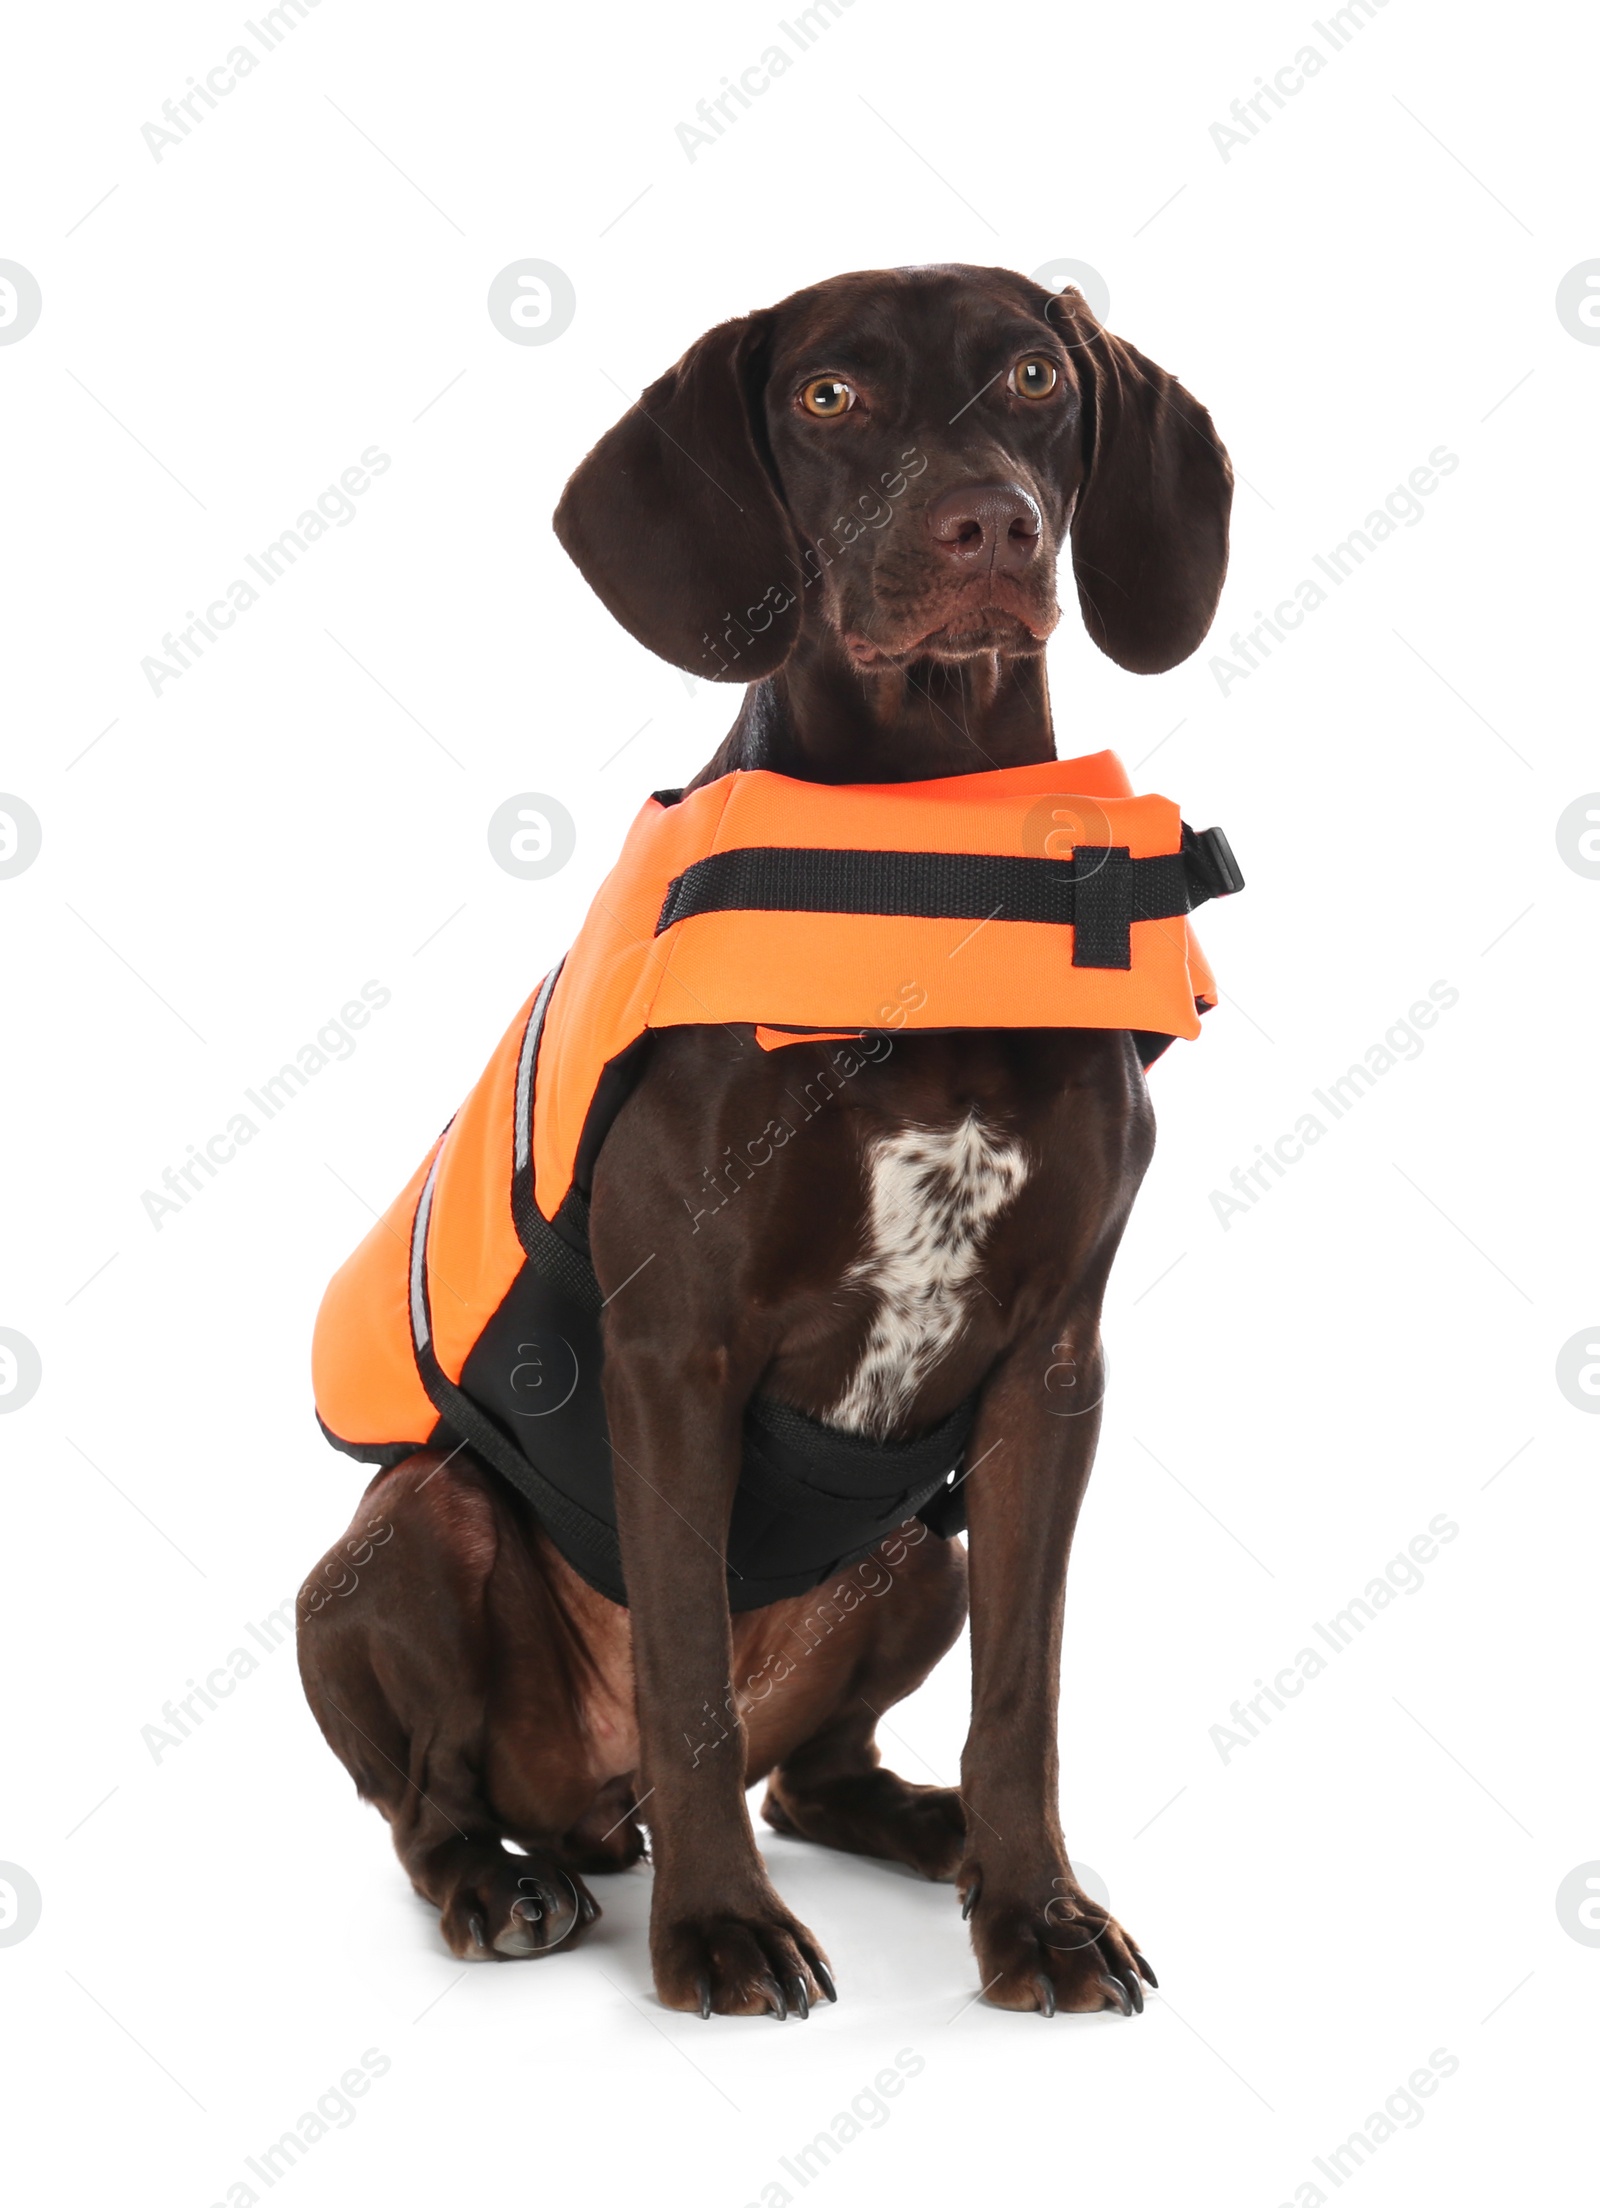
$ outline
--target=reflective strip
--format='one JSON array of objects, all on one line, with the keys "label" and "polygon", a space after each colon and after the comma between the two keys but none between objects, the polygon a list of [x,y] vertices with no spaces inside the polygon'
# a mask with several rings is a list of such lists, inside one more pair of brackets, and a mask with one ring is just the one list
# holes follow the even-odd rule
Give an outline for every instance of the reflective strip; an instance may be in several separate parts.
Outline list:
[{"label": "reflective strip", "polygon": [[550,997],[565,960],[561,960],[545,977],[530,1012],[519,1056],[516,1081],[514,1112],[514,1172],[524,1175],[529,1169],[531,1158],[533,1086],[539,1042]]},{"label": "reflective strip", "polygon": [[430,1346],[431,1327],[426,1280],[426,1258],[428,1225],[443,1146],[442,1140],[421,1192],[413,1225],[410,1259],[409,1300],[414,1349],[419,1353]]}]

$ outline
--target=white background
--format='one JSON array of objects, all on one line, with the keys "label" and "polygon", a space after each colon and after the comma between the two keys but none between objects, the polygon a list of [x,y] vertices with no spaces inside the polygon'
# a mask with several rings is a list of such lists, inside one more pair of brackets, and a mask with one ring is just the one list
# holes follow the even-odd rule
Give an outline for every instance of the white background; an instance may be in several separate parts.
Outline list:
[{"label": "white background", "polygon": [[[43,1385],[1,1425],[6,1645],[0,1856],[38,1881],[42,1921],[0,1954],[6,2142],[23,2198],[209,2205],[369,2047],[392,2067],[280,2185],[291,2201],[604,2198],[749,2203],[901,2048],[925,2068],[814,2185],[821,2195],[1304,2202],[1335,2189],[1314,2167],[1438,2048],[1460,2066],[1349,2183],[1366,2203],[1566,2196],[1600,1956],[1557,1921],[1558,1883],[1600,1853],[1593,1747],[1594,1426],[1557,1390],[1557,1351],[1598,1319],[1590,1098],[1596,884],[1562,862],[1556,819],[1600,781],[1591,695],[1594,349],[1557,321],[1557,282],[1600,249],[1592,192],[1592,54],[1576,12],[1389,4],[1225,162],[1209,130],[1316,35],[1296,8],[1013,10],[859,0],[692,164],[674,129],[777,39],[777,9],[445,10],[325,0],[158,163],[140,130],[246,35],[225,6],[28,11],[8,35],[0,251],[37,277],[44,314],[1,358],[6,789],[43,821],[39,861],[0,887],[8,1065],[0,1321],[37,1345]],[[666,2015],[646,1975],[647,1869],[602,1884],[598,1937],[545,1963],[462,1970],[313,1726],[284,1647],[158,1764],[140,1734],[290,1594],[350,1514],[362,1480],[312,1425],[306,1351],[320,1290],[467,1089],[519,1000],[570,938],[644,790],[691,775],[725,731],[735,700],[653,661],[612,624],[559,553],[547,521],[566,474],[627,401],[707,325],[841,269],[948,259],[1036,268],[1067,255],[1102,272],[1112,323],[1208,403],[1240,472],[1231,573],[1211,643],[1161,679],[1123,675],[1067,621],[1050,650],[1061,751],[1116,747],[1146,786],[1229,828],[1250,889],[1202,920],[1226,1001],[1152,1076],[1162,1135],[1109,1298],[1110,1412],[1069,1588],[1062,1732],[1066,1831],[1162,1974],[1145,2018],[1042,2021],[986,2011],[951,1891],[768,1837],[772,1875],[832,1953],[843,1998],[803,2028]],[[139,664],[373,444],[393,459],[356,511],[158,698]],[[358,1042],[158,1231],[140,1200],[370,978],[393,994]],[[1224,696],[1208,662],[1443,444],[1460,466],[1298,632]],[[1327,1136],[1225,1231],[1208,1199],[1439,980],[1460,1000]],[[1262,1735],[1224,1761],[1210,1733],[1442,1512],[1457,1538]],[[954,1777],[968,1694],[962,1650],[893,1718],[888,1753],[911,1778]],[[579,827],[565,872],[527,884],[492,863],[487,818],[519,791],[558,796]],[[495,273],[531,255],[571,275],[577,317],[553,344],[507,343],[484,306]]]}]

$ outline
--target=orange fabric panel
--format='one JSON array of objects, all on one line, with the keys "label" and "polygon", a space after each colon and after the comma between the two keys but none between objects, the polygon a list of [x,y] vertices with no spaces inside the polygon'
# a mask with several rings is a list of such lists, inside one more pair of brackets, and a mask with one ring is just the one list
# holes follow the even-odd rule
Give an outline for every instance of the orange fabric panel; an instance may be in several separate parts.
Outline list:
[{"label": "orange fabric panel", "polygon": [[[537,1070],[534,1145],[536,1202],[548,1220],[568,1190],[587,1112],[603,1067],[649,1025],[649,1006],[668,957],[671,938],[653,935],[668,882],[711,849],[716,821],[736,778],[730,775],[695,792],[670,808],[648,799],[631,828],[618,863],[596,894],[578,937],[567,956],[547,1011]],[[762,1007],[763,1017],[780,1016],[771,1005]],[[710,1021],[719,1016],[707,1010],[699,1016]]]},{"label": "orange fabric panel", "polygon": [[1218,1003],[1218,992],[1212,970],[1200,946],[1190,923],[1186,919],[1184,927],[1188,965],[1196,998],[1211,1009]]},{"label": "orange fabric panel", "polygon": [[803,1043],[853,1040],[857,1039],[859,1031],[855,1029],[811,1030],[792,1032],[757,1024],[755,1028],[755,1039],[761,1050],[769,1052],[788,1046]]},{"label": "orange fabric panel", "polygon": [[427,1275],[434,1351],[443,1373],[458,1383],[468,1355],[520,1270],[524,1257],[511,1211],[514,1096],[519,1049],[533,1001],[531,996],[523,1005],[445,1137],[428,1232]]},{"label": "orange fabric panel", "polygon": [[781,1002],[784,1018],[802,1024],[918,1030],[923,1028],[1094,1027],[1148,1029],[1192,1039],[1199,1031],[1181,921],[1133,921],[1130,970],[1073,967],[1062,926],[1039,922],[874,917],[867,950],[860,915],[731,911],[698,916],[676,925],[673,959],[652,1003],[648,1023],[653,1028],[717,1021],[754,1023],[760,1009]]},{"label": "orange fabric panel", "polygon": [[433,1431],[438,1416],[421,1383],[413,1355],[409,1305],[409,1263],[412,1226],[418,1201],[436,1149],[436,1143],[401,1194],[335,1275],[322,1299],[313,1336],[312,1359],[314,1396],[321,1421],[343,1441],[364,1444],[422,1443]]},{"label": "orange fabric panel", "polygon": [[696,914],[657,938],[655,926],[669,882],[695,862],[722,850],[769,846],[1067,857],[1076,844],[1127,846],[1134,859],[1176,852],[1182,840],[1178,807],[1163,796],[1135,796],[1114,753],[910,784],[826,786],[759,771],[728,774],[667,808],[650,800],[633,824],[618,864],[600,890],[553,992],[540,1051],[534,1135],[536,1201],[548,1219],[567,1193],[588,1111],[604,1066],[647,1028],[710,1023],[762,1025],[770,1036],[787,1024],[828,1029],[1047,1026],[1136,1027],[1190,1038],[1199,1033],[1194,1000],[1214,1001],[1214,984],[1186,921],[1134,922],[1131,972],[1071,966],[1070,931],[1040,923],[746,912]]},{"label": "orange fabric panel", "polygon": [[[716,814],[712,836],[694,856],[748,846],[953,852],[1066,857],[1074,841],[1128,843],[1134,858],[1178,849],[1178,808],[1162,797],[1134,797],[1114,756],[1101,756],[908,784],[832,786],[799,781],[763,771],[739,772],[723,778],[731,787]],[[720,782],[683,803],[722,791]],[[1076,809],[1068,802],[1075,797],[1089,801]],[[1060,795],[1059,808],[1046,801]]]}]

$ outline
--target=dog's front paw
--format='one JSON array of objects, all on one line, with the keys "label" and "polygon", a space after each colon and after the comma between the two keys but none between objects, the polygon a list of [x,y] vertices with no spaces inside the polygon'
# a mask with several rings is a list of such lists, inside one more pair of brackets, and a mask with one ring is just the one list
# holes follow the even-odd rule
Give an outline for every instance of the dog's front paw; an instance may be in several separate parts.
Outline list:
[{"label": "dog's front paw", "polygon": [[1050,2015],[1115,2009],[1128,2016],[1145,2007],[1140,1979],[1155,1987],[1157,1980],[1131,1936],[1080,1888],[1066,1867],[1048,1879],[1005,1885],[997,1872],[986,1882],[981,1864],[968,1862],[957,1876],[965,1914],[969,1916],[985,1999],[995,2006]]},{"label": "dog's front paw", "polygon": [[497,1848],[480,1862],[465,1864],[440,1912],[441,1930],[453,1953],[462,1960],[513,1960],[543,1956],[577,1941],[602,1912],[581,1880],[541,1856],[509,1855]]},{"label": "dog's front paw", "polygon": [[658,1911],[651,1942],[655,1986],[664,2006],[709,2017],[714,2014],[805,2018],[816,1998],[837,1999],[827,1959],[815,1939],[770,1891],[728,1906],[674,1913]]}]

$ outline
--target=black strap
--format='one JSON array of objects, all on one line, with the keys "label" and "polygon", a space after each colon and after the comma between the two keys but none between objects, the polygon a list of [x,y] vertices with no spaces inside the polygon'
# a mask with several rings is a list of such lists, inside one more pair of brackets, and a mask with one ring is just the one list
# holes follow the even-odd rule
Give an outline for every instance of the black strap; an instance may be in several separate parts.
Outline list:
[{"label": "black strap", "polygon": [[440,1156],[437,1152],[418,1201],[411,1237],[409,1305],[414,1355],[421,1383],[445,1427],[511,1482],[526,1498],[564,1546],[584,1556],[595,1583],[614,1600],[625,1600],[616,1527],[582,1507],[545,1477],[498,1422],[444,1373],[434,1350],[426,1259],[428,1230]]},{"label": "black strap", "polygon": [[[1131,968],[1131,922],[1134,916],[1135,868],[1128,846],[1097,847],[1091,855],[1080,846],[1074,854],[1074,865],[1092,856],[1100,862],[1087,872],[1080,872],[1074,886],[1074,912],[1072,962],[1075,967],[1127,969]],[[1185,907],[1143,916],[1153,917],[1174,916]],[[1046,860],[1042,864],[1062,863]]]},{"label": "black strap", "polygon": [[513,1108],[514,1116],[510,1209],[521,1246],[534,1267],[592,1314],[601,1308],[602,1296],[592,1267],[542,1215],[535,1199],[533,1133],[537,1063],[546,1015],[564,960],[547,974],[530,1010],[519,1049]]},{"label": "black strap", "polygon": [[937,1428],[909,1442],[883,1443],[824,1424],[771,1397],[757,1396],[746,1406],[741,1487],[783,1513],[812,1522],[835,1520],[853,1532],[876,1520],[885,1528],[918,1514],[959,1473],[976,1409],[976,1395],[965,1400]]},{"label": "black strap", "polygon": [[1221,829],[1196,832],[1184,825],[1180,852],[1134,859],[1126,846],[1078,846],[1070,859],[1004,855],[751,846],[715,854],[690,866],[670,883],[655,929],[658,935],[681,920],[719,911],[781,911],[983,920],[995,918],[1072,925],[1084,938],[1073,947],[1075,965],[1126,968],[1130,963],[1129,924],[1184,916],[1209,899],[1242,889],[1244,880]]},{"label": "black strap", "polygon": [[423,1385],[440,1416],[442,1430],[429,1445],[438,1447],[453,1434],[511,1483],[533,1507],[570,1560],[582,1557],[584,1574],[614,1601],[625,1601],[618,1535],[609,1523],[576,1503],[543,1475],[496,1422],[446,1377],[430,1347],[418,1351],[417,1362]]}]

